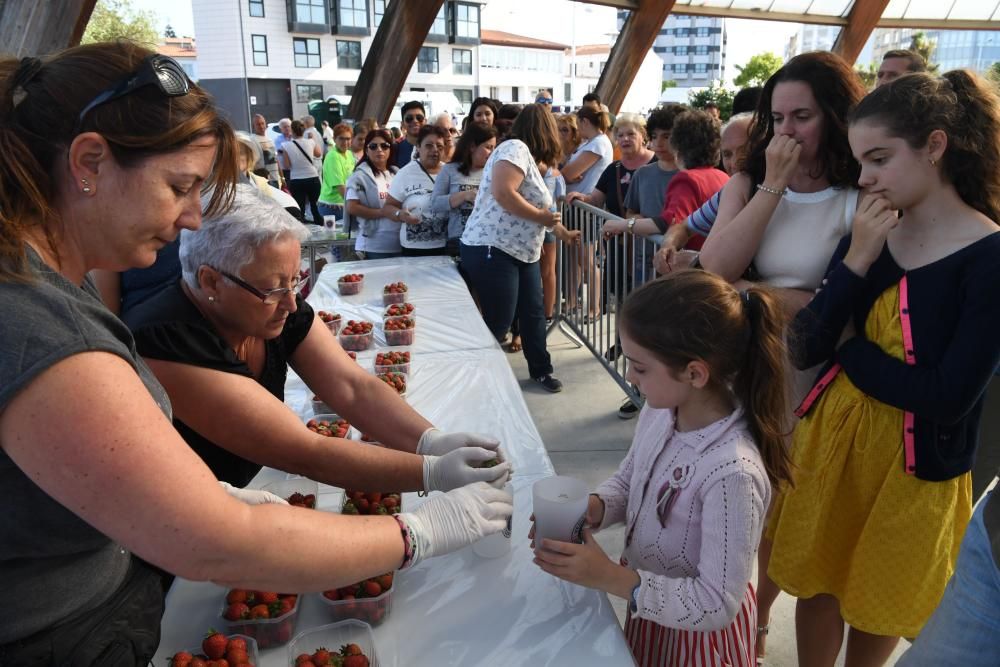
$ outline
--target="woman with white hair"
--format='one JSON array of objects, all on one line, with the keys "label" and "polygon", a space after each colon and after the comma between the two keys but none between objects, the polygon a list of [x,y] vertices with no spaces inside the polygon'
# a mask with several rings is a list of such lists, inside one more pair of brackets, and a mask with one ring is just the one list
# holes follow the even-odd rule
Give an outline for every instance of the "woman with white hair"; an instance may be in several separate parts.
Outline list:
[{"label": "woman with white hair", "polygon": [[[508,477],[509,464],[483,469],[472,467],[496,456],[497,441],[465,433],[442,434],[411,408],[387,385],[361,368],[341,348],[326,326],[296,293],[302,241],[309,236],[305,228],[272,201],[241,185],[231,211],[181,235],[182,280],[130,313],[127,322],[135,337],[137,349],[166,389],[173,405],[174,425],[219,479],[240,487],[246,485],[264,465],[307,476],[324,483],[374,490],[448,490],[480,480],[500,484]],[[289,364],[316,395],[347,420],[389,447],[377,448],[345,440],[332,440],[310,431],[282,400]]]}]

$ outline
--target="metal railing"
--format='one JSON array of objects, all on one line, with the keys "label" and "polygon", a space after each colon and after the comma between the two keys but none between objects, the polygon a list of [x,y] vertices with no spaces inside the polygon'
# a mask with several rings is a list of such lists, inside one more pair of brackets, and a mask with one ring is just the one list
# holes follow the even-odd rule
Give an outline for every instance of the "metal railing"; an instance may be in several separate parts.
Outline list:
[{"label": "metal railing", "polygon": [[605,238],[601,230],[606,221],[623,219],[593,206],[577,201],[562,206],[562,222],[568,229],[581,231],[581,242],[573,247],[557,242],[555,311],[549,331],[557,327],[578,345],[587,348],[628,396],[635,401],[640,401],[639,392],[626,381],[627,361],[622,353],[617,335],[617,313],[629,292],[654,277],[653,256],[658,248],[658,239],[624,234]]}]

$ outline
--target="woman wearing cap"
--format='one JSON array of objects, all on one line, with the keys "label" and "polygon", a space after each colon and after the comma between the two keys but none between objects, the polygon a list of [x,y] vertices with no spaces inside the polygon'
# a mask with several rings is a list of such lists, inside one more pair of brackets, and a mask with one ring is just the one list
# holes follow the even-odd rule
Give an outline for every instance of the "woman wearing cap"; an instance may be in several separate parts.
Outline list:
[{"label": "woman wearing cap", "polygon": [[[128,328],[104,307],[86,272],[96,268],[116,271],[153,264],[158,249],[201,224],[201,189],[214,186],[206,208],[212,216],[228,209],[237,179],[235,138],[206,93],[188,81],[177,62],[128,42],[84,45],[40,59],[0,59],[0,300],[0,474],[0,607],[0,663],[65,665],[147,664],[157,648],[164,597],[159,568],[188,579],[256,589],[301,592],[328,589],[411,564],[505,527],[511,496],[481,483],[433,498],[399,521],[387,516],[350,517],[271,504],[250,505],[228,494],[171,425],[168,396],[137,353]],[[281,541],[247,540],[246,535],[279,534]],[[253,503],[269,498],[246,492]]]}]

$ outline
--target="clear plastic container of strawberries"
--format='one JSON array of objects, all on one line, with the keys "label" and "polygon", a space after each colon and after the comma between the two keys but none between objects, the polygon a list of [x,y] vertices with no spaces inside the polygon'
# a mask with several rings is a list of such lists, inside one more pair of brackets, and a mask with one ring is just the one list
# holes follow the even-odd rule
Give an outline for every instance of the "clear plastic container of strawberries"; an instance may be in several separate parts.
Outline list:
[{"label": "clear plastic container of strawberries", "polygon": [[288,649],[288,664],[296,667],[310,665],[317,667],[378,667],[378,660],[371,625],[357,620],[347,620],[319,627],[299,634],[293,640]]},{"label": "clear plastic container of strawberries", "polygon": [[227,594],[222,606],[220,616],[230,632],[253,638],[261,649],[269,648],[285,644],[292,638],[298,621],[300,601],[299,595],[264,591],[257,591],[242,589],[231,589]]},{"label": "clear plastic container of strawberries", "polygon": [[202,643],[201,647],[180,651],[172,655],[168,660],[168,667],[201,667],[205,665],[217,665],[219,660],[224,660],[229,667],[255,667],[258,663],[258,650],[257,643],[253,638],[237,634],[228,636],[214,630],[209,630]]},{"label": "clear plastic container of strawberries", "polygon": [[415,337],[416,317],[412,315],[403,315],[405,316],[387,317],[383,321],[383,327],[387,345],[394,346],[412,345]]},{"label": "clear plastic container of strawberries", "polygon": [[410,351],[387,351],[377,353],[374,360],[373,367],[374,372],[378,375],[393,372],[406,374],[410,374],[410,367],[411,355]]},{"label": "clear plastic container of strawberries", "polygon": [[317,313],[318,316],[326,325],[333,334],[337,335],[340,329],[343,320],[342,316],[338,313],[319,310]]},{"label": "clear plastic container of strawberries", "polygon": [[408,293],[408,287],[402,280],[384,285],[383,292],[383,305],[388,306],[392,304],[401,304],[407,302]]},{"label": "clear plastic container of strawberries", "polygon": [[355,619],[368,623],[373,626],[380,624],[388,614],[391,608],[394,575],[392,572],[366,579],[358,583],[322,592],[320,597],[331,620],[336,621]]},{"label": "clear plastic container of strawberries", "polygon": [[338,290],[341,295],[355,295],[362,291],[364,280],[364,275],[359,273],[351,273],[340,277],[337,282]]},{"label": "clear plastic container of strawberries", "polygon": [[344,350],[357,352],[367,350],[372,344],[374,336],[374,326],[372,322],[360,320],[348,320],[339,333],[339,341]]}]

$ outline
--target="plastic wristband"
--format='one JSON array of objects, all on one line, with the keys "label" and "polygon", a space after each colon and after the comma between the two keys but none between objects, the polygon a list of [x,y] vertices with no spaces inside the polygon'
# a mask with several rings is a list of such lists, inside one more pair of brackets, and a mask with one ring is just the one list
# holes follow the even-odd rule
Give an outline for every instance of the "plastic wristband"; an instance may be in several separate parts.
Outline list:
[{"label": "plastic wristband", "polygon": [[762,184],[757,184],[756,188],[760,191],[777,196],[782,197],[787,193],[787,188],[782,189],[780,190],[768,187]]},{"label": "plastic wristband", "polygon": [[406,569],[413,565],[416,559],[415,549],[416,541],[413,539],[409,528],[403,520],[397,515],[392,515],[400,527],[404,545],[404,554],[402,563],[399,569],[402,570]]}]

